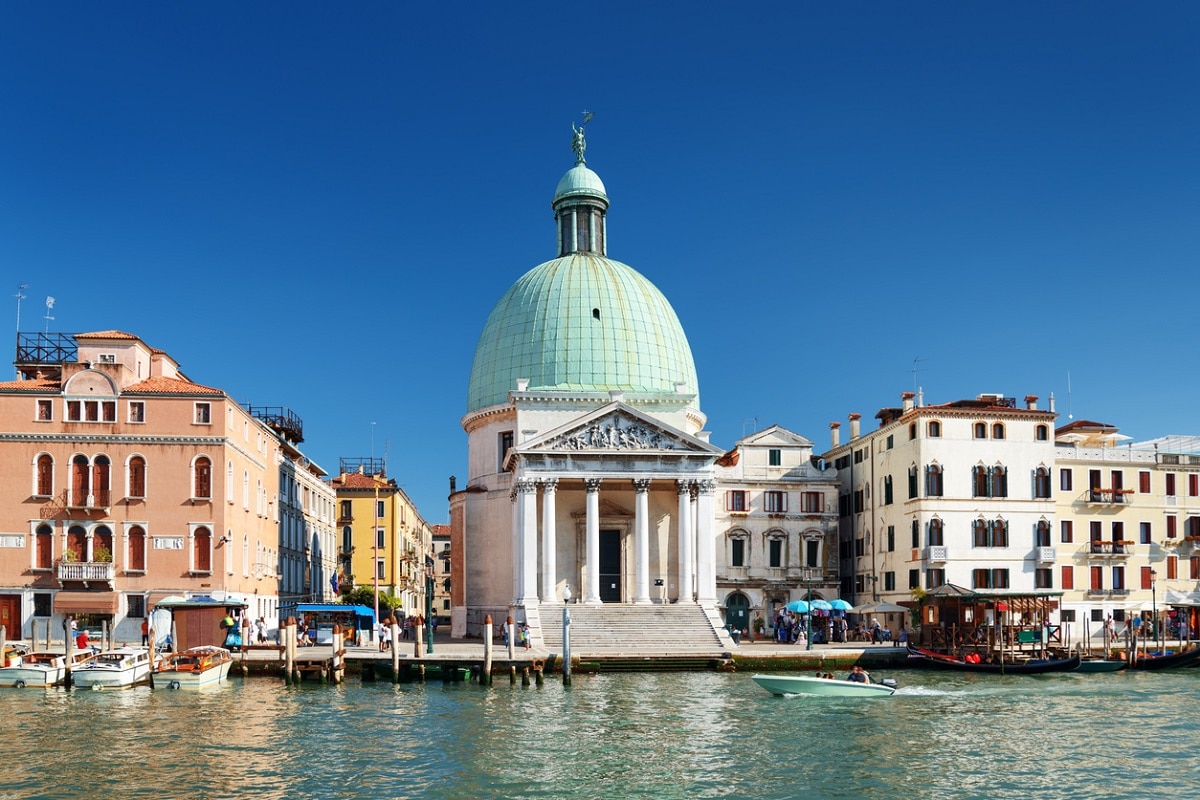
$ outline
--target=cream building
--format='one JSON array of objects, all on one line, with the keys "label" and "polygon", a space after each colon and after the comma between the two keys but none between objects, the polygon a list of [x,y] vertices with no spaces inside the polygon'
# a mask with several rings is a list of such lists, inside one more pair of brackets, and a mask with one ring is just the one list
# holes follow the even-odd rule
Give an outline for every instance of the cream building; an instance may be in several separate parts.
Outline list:
[{"label": "cream building", "polygon": [[1039,410],[1036,396],[1026,397],[1024,407],[999,394],[983,394],[974,399],[927,406],[905,391],[900,408],[883,408],[877,415],[878,429],[862,435],[859,414],[850,415],[850,441],[841,444],[839,423],[831,424],[832,448],[823,456],[837,469],[842,484],[839,501],[842,593],[857,605],[873,601],[912,604],[912,589],[927,591],[949,583],[980,594],[1056,596],[1060,591],[1054,581],[1055,551],[1050,538],[1056,508],[1050,485],[1056,452],[1053,434],[1054,410]]},{"label": "cream building", "polygon": [[451,495],[452,548],[455,555],[452,612],[453,636],[478,635],[487,614],[501,621],[508,613],[529,622],[537,642],[542,606],[562,603],[565,591],[589,605],[673,603],[692,604],[718,627],[715,461],[723,452],[708,442],[693,357],[678,318],[660,290],[631,267],[609,258],[606,222],[609,200],[599,176],[585,165],[581,130],[575,140],[576,162],[559,183],[552,202],[556,222],[557,257],[528,271],[502,296],[486,322],[474,356],[463,425],[469,441],[467,486]]},{"label": "cream building", "polygon": [[727,627],[748,631],[757,619],[770,628],[779,609],[791,600],[811,598],[829,600],[840,597],[838,553],[838,472],[822,463],[814,463],[812,441],[777,425],[743,438],[717,461],[716,529],[719,534],[717,588]]}]

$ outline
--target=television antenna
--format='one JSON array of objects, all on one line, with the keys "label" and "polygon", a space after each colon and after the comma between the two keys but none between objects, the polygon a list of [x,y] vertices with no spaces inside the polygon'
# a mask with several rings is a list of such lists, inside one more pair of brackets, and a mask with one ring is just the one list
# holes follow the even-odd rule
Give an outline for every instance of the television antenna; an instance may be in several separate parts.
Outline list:
[{"label": "television antenna", "polygon": [[49,313],[54,308],[55,298],[51,296],[47,296],[45,301],[46,309],[46,313],[45,317],[46,323],[46,332],[48,335],[49,329],[49,323],[56,318]]},{"label": "television antenna", "polygon": [[919,367],[919,363],[927,360],[920,357],[914,357],[912,361],[913,387],[914,394],[918,389],[918,381],[917,377],[918,373],[927,371],[927,369]]},{"label": "television antenna", "polygon": [[29,284],[19,284],[17,293],[15,295],[17,303],[16,312],[16,331],[20,333],[20,317],[21,301],[27,297],[21,292],[29,287]]},{"label": "television antenna", "polygon": [[752,433],[757,432],[758,419],[755,415],[755,417],[743,419],[743,424],[742,435],[743,439],[746,435],[746,427],[747,423],[752,423],[753,426],[751,430]]}]

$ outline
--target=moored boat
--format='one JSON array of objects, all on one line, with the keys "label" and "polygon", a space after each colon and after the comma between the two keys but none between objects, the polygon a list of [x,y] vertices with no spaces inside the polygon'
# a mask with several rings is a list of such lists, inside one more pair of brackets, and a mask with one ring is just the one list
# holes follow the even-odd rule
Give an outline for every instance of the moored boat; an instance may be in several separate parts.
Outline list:
[{"label": "moored boat", "polygon": [[81,688],[125,688],[147,682],[150,678],[152,662],[148,647],[121,647],[99,653],[93,660],[72,673],[75,686]]},{"label": "moored boat", "polygon": [[1173,653],[1167,653],[1160,655],[1141,655],[1131,665],[1131,669],[1144,670],[1156,670],[1169,669],[1192,666],[1200,662],[1200,647]]},{"label": "moored boat", "polygon": [[1022,661],[1010,661],[1002,663],[982,662],[975,663],[915,647],[910,644],[908,648],[910,661],[916,665],[942,670],[996,674],[1024,675],[1071,671],[1078,668],[1082,659],[1078,656],[1060,659],[1037,659]]},{"label": "moored boat", "polygon": [[197,689],[223,685],[233,662],[232,654],[224,648],[206,645],[188,649],[182,652],[169,655],[163,659],[155,673],[156,685],[172,688]]},{"label": "moored boat", "polygon": [[[23,655],[18,662],[0,669],[0,687],[50,687],[58,685],[64,681],[67,667],[66,657],[63,653],[49,652],[33,652]],[[95,650],[74,650],[71,659],[71,670],[79,669],[95,657]]]},{"label": "moored boat", "polygon": [[1080,664],[1075,671],[1083,673],[1112,672],[1123,670],[1128,666],[1125,660],[1097,658],[1081,658]]},{"label": "moored boat", "polygon": [[890,684],[874,683],[863,683],[836,679],[794,675],[753,675],[752,680],[769,692],[776,695],[794,695],[856,697],[885,697],[894,694],[896,687]]}]

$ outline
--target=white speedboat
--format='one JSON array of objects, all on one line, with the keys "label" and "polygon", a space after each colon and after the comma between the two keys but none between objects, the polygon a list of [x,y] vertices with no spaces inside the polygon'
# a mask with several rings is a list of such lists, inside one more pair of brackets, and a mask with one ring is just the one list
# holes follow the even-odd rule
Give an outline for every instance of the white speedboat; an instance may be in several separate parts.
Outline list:
[{"label": "white speedboat", "polygon": [[896,690],[895,682],[883,683],[863,683],[838,679],[791,675],[755,675],[751,678],[763,688],[774,695],[798,695],[852,697],[886,697],[892,695]]},{"label": "white speedboat", "polygon": [[150,652],[146,647],[121,647],[99,653],[93,660],[81,668],[72,672],[74,685],[79,688],[124,688],[148,682],[152,664]]},{"label": "white speedboat", "polygon": [[182,652],[168,655],[160,663],[155,673],[156,686],[164,686],[168,688],[198,689],[224,684],[233,662],[232,654],[227,649],[206,645],[188,649]]},{"label": "white speedboat", "polygon": [[[64,681],[67,665],[66,657],[63,653],[49,652],[32,652],[22,656],[19,662],[0,669],[0,687],[50,687],[58,685]],[[89,650],[73,650],[71,662],[72,671],[81,668],[95,657],[95,651]]]}]

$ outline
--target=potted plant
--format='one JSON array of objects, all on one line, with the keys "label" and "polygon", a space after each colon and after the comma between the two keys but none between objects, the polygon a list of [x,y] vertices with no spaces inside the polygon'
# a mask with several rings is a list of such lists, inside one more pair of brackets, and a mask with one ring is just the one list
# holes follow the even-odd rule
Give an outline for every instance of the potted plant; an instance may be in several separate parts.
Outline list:
[{"label": "potted plant", "polygon": [[93,549],[93,558],[94,562],[103,563],[108,563],[112,562],[112,554],[110,550],[103,546],[99,546]]}]

